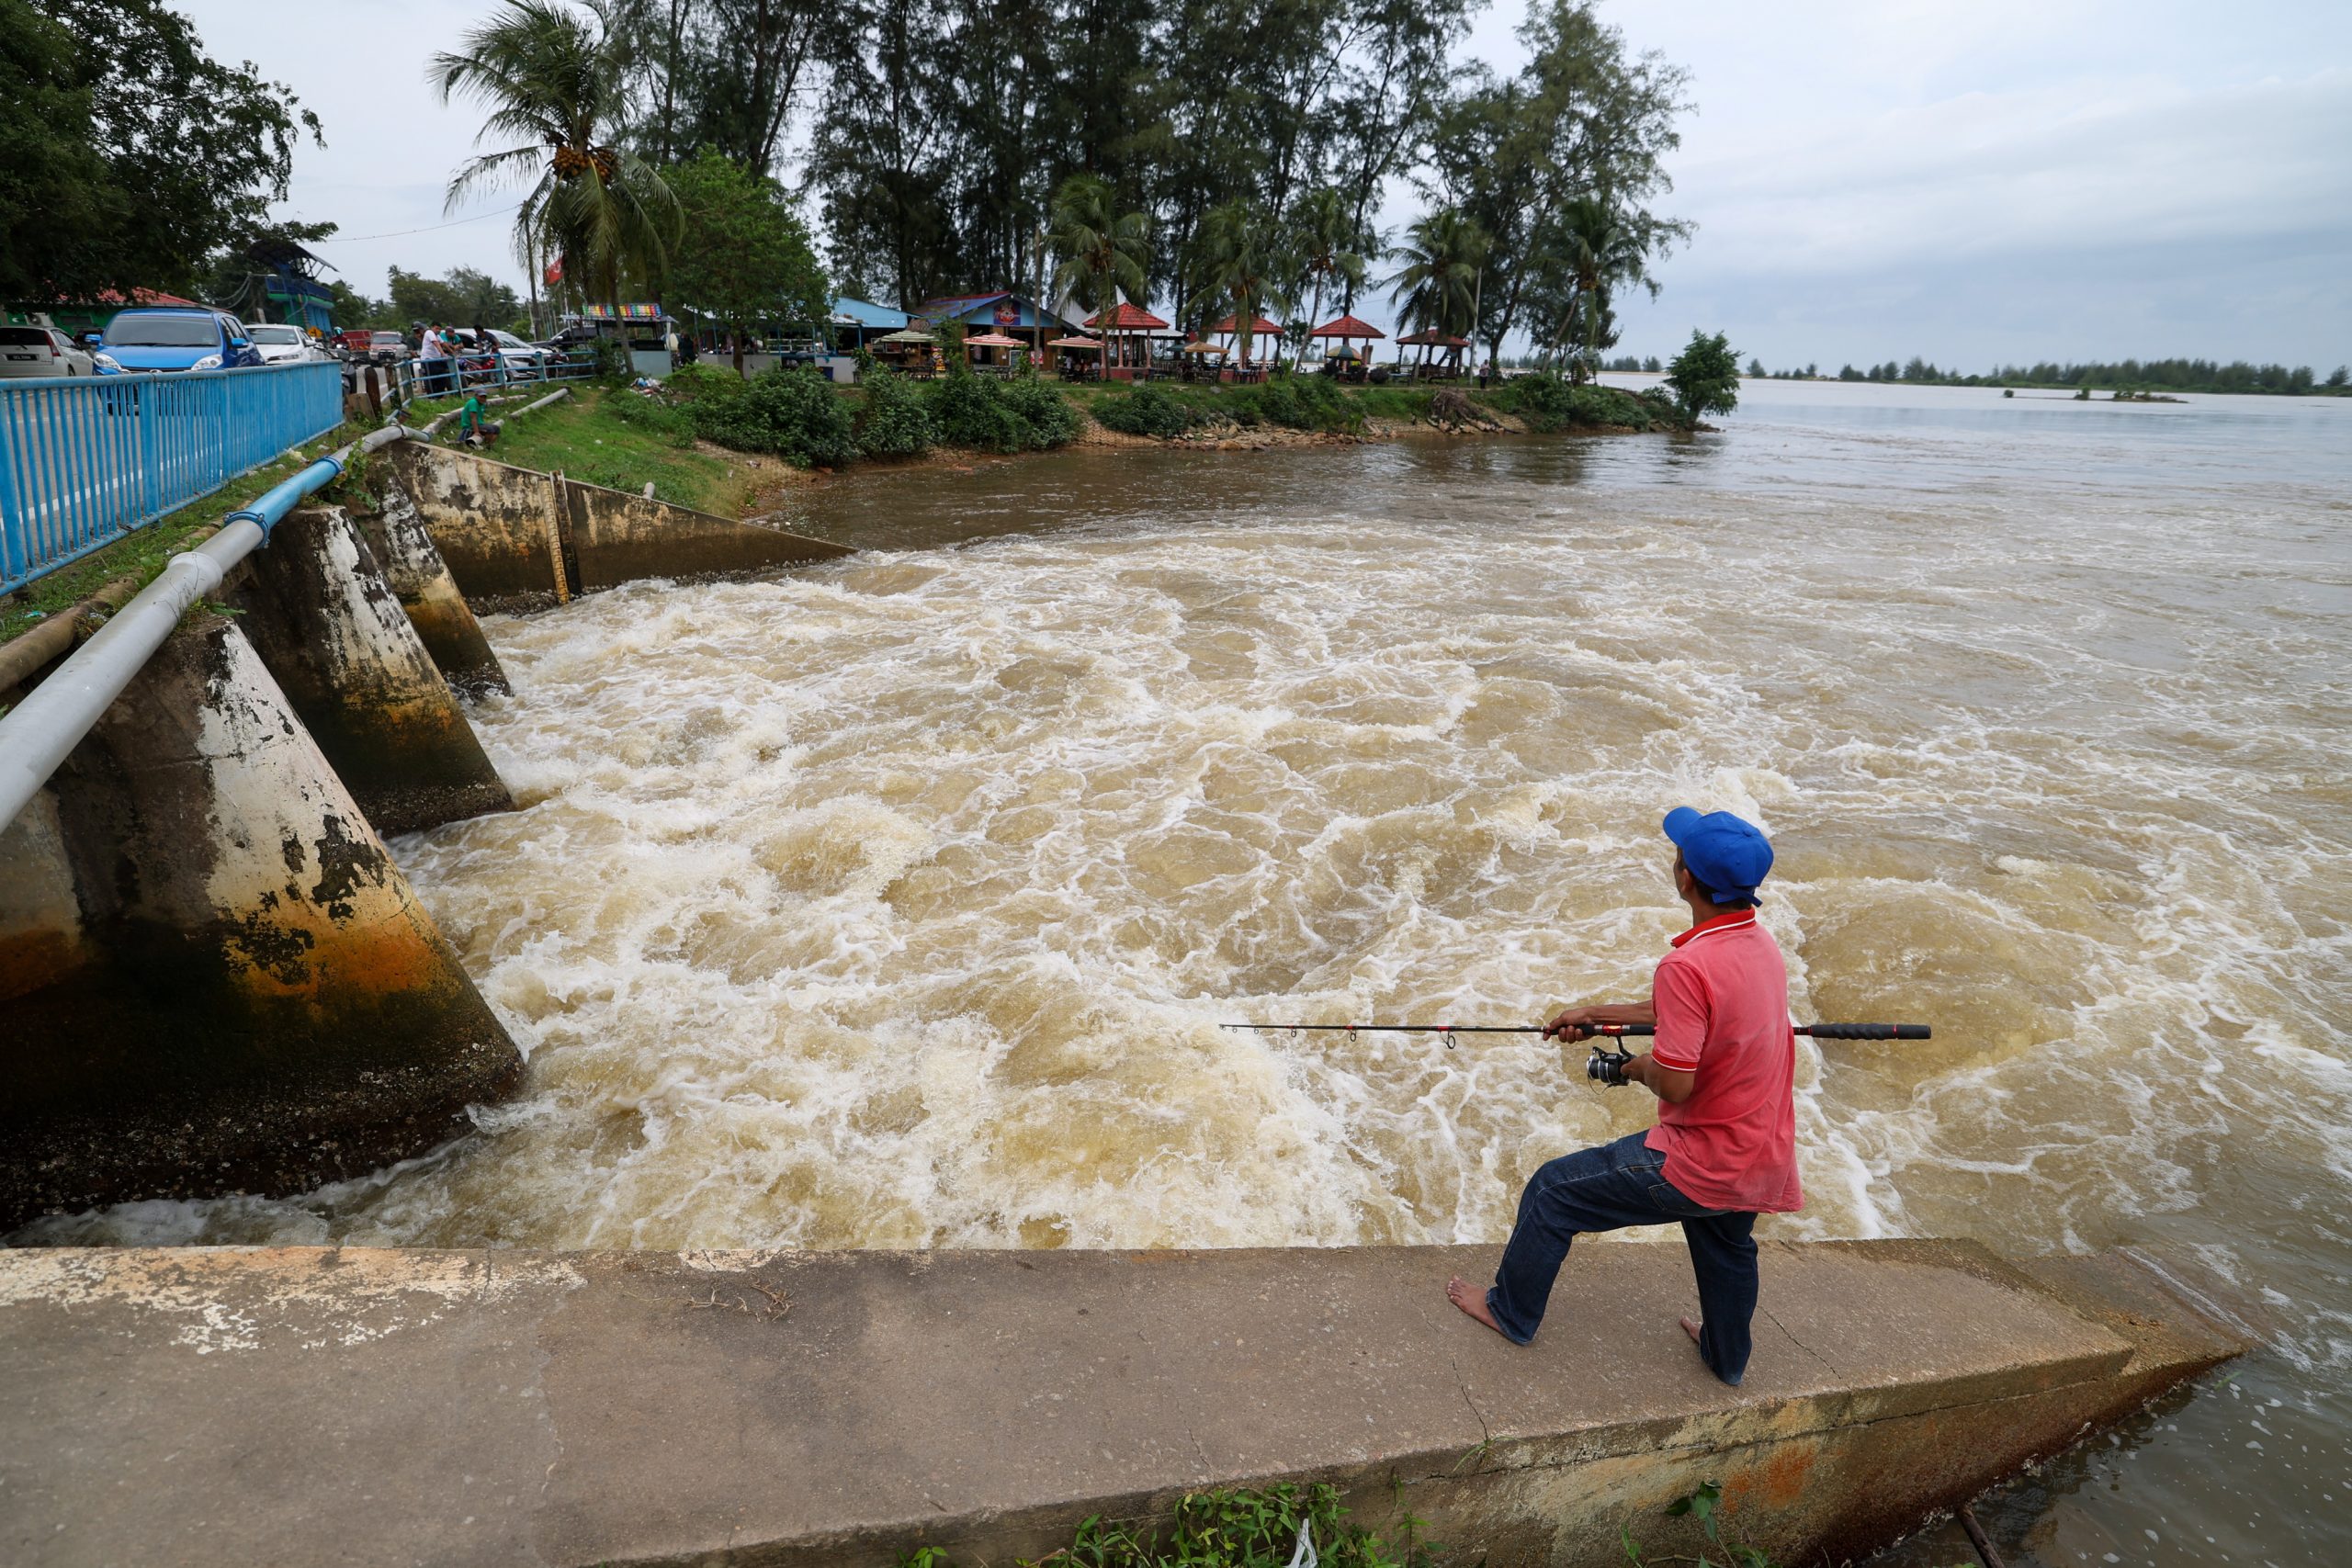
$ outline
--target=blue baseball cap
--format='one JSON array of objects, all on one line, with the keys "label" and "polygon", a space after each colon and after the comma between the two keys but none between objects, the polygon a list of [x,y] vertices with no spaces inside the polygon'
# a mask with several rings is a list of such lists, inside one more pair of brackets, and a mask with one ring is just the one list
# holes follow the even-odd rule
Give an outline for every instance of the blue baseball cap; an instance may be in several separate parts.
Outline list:
[{"label": "blue baseball cap", "polygon": [[1773,850],[1761,829],[1732,813],[1722,811],[1702,814],[1689,807],[1679,807],[1663,818],[1662,830],[1682,853],[1683,861],[1711,902],[1718,905],[1755,900],[1758,887],[1773,864]]}]

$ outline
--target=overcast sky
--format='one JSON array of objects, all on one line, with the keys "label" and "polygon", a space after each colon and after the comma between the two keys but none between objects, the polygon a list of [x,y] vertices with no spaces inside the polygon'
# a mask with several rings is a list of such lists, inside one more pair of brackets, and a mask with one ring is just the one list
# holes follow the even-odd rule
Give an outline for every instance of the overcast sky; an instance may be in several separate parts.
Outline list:
[{"label": "overcast sky", "polygon": [[[1698,224],[1694,241],[1661,267],[1662,296],[1622,304],[1623,352],[1670,354],[1694,325],[1718,329],[1773,367],[1926,357],[1975,370],[1999,360],[2189,354],[2330,367],[2352,358],[2352,5],[1974,0],[1753,5],[1747,0],[1681,0],[1670,6],[1607,0],[1602,8],[1638,49],[1655,49],[1690,71],[1693,101],[1664,209]],[[340,223],[343,236],[319,248],[356,288],[380,296],[389,265],[436,275],[464,264],[523,283],[507,246],[506,197],[456,215],[492,214],[446,228],[440,196],[450,170],[469,153],[476,112],[439,107],[424,85],[424,61],[488,13],[490,0],[324,0],[355,48],[320,48],[317,31],[288,28],[279,0],[180,0],[216,56],[252,60],[322,115],[328,146],[302,150],[287,213]],[[1518,0],[1502,0],[1478,20],[1471,49],[1501,69],[1517,61]]]}]

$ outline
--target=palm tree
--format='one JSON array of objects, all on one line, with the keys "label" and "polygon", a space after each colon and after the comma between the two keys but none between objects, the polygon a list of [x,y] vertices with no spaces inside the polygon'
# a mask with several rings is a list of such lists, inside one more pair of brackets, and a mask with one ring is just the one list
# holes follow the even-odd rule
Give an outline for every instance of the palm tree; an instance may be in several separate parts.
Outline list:
[{"label": "palm tree", "polygon": [[445,104],[460,96],[473,99],[490,110],[478,141],[518,143],[470,158],[450,179],[445,211],[482,191],[531,181],[514,225],[516,249],[531,266],[539,255],[553,254],[585,294],[616,307],[625,277],[658,278],[683,226],[679,204],[656,170],[617,144],[624,116],[628,31],[610,27],[606,6],[594,6],[589,17],[552,0],[505,0],[489,20],[464,36],[461,52],[435,54],[427,76]]},{"label": "palm tree", "polygon": [[[1351,290],[1363,286],[1367,269],[1363,255],[1348,248],[1355,236],[1346,195],[1336,187],[1326,186],[1308,193],[1295,209],[1291,246],[1300,269],[1313,280],[1309,329],[1318,323],[1325,288],[1334,279],[1346,283]],[[1297,374],[1303,360],[1306,341],[1302,337],[1295,352],[1291,373]]]},{"label": "palm tree", "polygon": [[1139,303],[1148,293],[1147,267],[1149,254],[1148,220],[1143,212],[1116,213],[1116,193],[1102,177],[1081,172],[1069,176],[1055,195],[1051,207],[1048,243],[1057,261],[1053,290],[1057,298],[1075,298],[1089,310],[1105,334],[1122,298]]},{"label": "palm tree", "polygon": [[1611,299],[1616,289],[1630,283],[1645,286],[1654,298],[1659,291],[1658,282],[1647,272],[1648,246],[1616,207],[1601,198],[1587,197],[1572,201],[1561,211],[1549,240],[1566,276],[1569,289],[1553,341],[1555,348],[1573,342],[1577,350],[1570,357],[1571,378],[1580,382],[1596,367],[1600,354],[1616,341]]},{"label": "palm tree", "polygon": [[1270,228],[1252,214],[1245,199],[1238,197],[1204,213],[1197,236],[1198,269],[1204,283],[1193,309],[1199,310],[1230,306],[1238,337],[1239,355],[1245,363],[1250,359],[1256,319],[1267,307],[1281,308],[1273,294],[1282,266]]},{"label": "palm tree", "polygon": [[1426,215],[1409,226],[1406,242],[1389,251],[1389,258],[1405,264],[1389,279],[1391,300],[1410,331],[1434,330],[1453,335],[1468,336],[1475,323],[1477,291],[1488,243],[1485,232],[1458,208],[1445,208]]}]

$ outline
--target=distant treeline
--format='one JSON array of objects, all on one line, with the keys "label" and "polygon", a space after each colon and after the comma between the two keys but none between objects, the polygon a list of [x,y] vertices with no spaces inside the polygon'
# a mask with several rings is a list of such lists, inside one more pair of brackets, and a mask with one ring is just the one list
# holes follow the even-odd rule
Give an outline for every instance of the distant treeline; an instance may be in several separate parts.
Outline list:
[{"label": "distant treeline", "polygon": [[[2030,366],[2002,365],[1983,376],[1941,368],[1916,355],[1904,365],[1892,361],[1868,367],[1841,366],[1834,379],[1850,381],[1971,386],[2083,389],[2299,395],[2344,393],[2352,382],[2352,367],[2340,366],[2321,380],[2311,367],[2182,358],[2078,363],[2040,362]],[[1818,367],[1767,371],[1760,361],[1751,360],[1746,374],[1751,378],[1820,379]],[[1630,358],[1612,363],[1609,368],[1641,368]]]}]

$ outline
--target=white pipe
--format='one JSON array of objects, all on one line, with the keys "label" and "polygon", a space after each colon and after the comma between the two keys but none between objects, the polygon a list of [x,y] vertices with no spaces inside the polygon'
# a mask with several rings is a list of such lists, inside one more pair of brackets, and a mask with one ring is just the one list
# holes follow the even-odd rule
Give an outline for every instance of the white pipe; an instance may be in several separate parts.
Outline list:
[{"label": "white pipe", "polygon": [[297,502],[341,474],[351,451],[380,448],[408,433],[390,426],[314,463],[266,493],[254,506],[232,514],[217,533],[195,549],[175,555],[156,579],[0,719],[0,829],[11,823],[175,627],[186,610],[221,582],[227,572],[266,538],[266,525],[272,525]]}]

